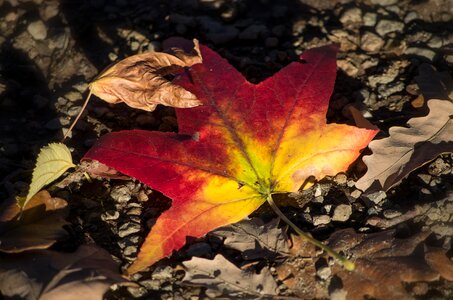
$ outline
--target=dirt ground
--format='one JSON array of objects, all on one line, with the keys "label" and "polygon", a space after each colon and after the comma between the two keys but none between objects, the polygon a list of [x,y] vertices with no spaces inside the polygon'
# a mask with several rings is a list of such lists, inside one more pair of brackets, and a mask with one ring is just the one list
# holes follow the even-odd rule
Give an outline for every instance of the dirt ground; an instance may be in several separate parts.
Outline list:
[{"label": "dirt ground", "polygon": [[[190,39],[194,38],[221,54],[253,83],[260,82],[293,61],[306,49],[333,43],[341,44],[338,60],[338,76],[328,115],[329,122],[347,122],[344,106],[354,104],[362,110],[367,118],[381,129],[380,136],[387,136],[390,126],[403,126],[409,118],[427,113],[414,102],[419,94],[414,78],[421,63],[430,63],[440,71],[453,72],[453,3],[447,0],[411,1],[405,0],[327,1],[299,0],[274,1],[264,0],[178,0],[168,1],[82,0],[78,1],[28,0],[0,0],[0,201],[26,192],[38,150],[50,142],[59,141],[80,109],[87,91],[88,83],[107,66],[113,62],[136,53],[162,50],[162,42],[169,37],[180,36]],[[284,212],[303,228],[322,240],[338,229],[350,227],[364,233],[382,230],[369,222],[370,218],[397,219],[418,206],[422,212],[393,227],[404,236],[425,229],[431,229],[430,243],[451,252],[453,205],[453,154],[446,153],[414,172],[395,189],[364,199],[353,186],[353,182],[364,170],[358,165],[348,176],[326,179],[307,192],[310,204],[283,206]],[[90,182],[83,181],[63,190],[55,189],[52,193],[67,200],[70,206],[69,238],[54,245],[53,250],[72,251],[82,244],[94,243],[104,248],[124,267],[134,259],[140,245],[157,216],[170,205],[171,201],[137,181],[106,180]],[[179,252],[132,278],[139,285],[111,287],[106,299],[195,299],[208,297],[203,286],[185,285],[181,283],[184,273],[178,265],[194,256],[209,258],[225,251],[218,241],[207,238],[193,241]],[[136,128],[150,130],[177,131],[174,109],[162,107],[151,113],[135,110],[122,104],[110,105],[98,99],[92,99],[66,144],[70,147],[76,163],[99,137],[108,132]],[[404,286],[412,297],[422,299],[446,299],[453,296],[453,283],[441,280],[427,285],[408,284]],[[343,203],[353,208],[344,221],[332,221],[333,210]],[[277,280],[279,296],[302,297]],[[318,275],[317,280],[326,285],[326,295],[333,298],[332,280]],[[272,211],[264,207],[253,215],[267,221],[273,218]],[[244,261],[230,253],[230,258],[239,265]],[[263,262],[274,267],[277,261]]]}]

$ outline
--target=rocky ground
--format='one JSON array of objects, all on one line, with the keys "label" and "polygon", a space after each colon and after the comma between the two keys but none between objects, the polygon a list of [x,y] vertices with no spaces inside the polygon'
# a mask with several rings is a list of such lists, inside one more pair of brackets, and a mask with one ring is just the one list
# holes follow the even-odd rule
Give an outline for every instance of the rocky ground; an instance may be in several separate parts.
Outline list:
[{"label": "rocky ground", "polygon": [[[453,64],[453,4],[448,0],[412,1],[379,0],[356,1],[339,0],[335,1],[290,0],[284,1],[184,0],[162,1],[86,0],[80,1],[0,0],[0,199],[5,199],[26,191],[36,156],[40,148],[52,141],[59,141],[81,108],[88,84],[96,75],[112,62],[136,53],[161,50],[163,40],[175,36],[198,39],[225,57],[252,82],[259,82],[293,61],[306,49],[335,42],[341,45],[338,61],[338,77],[328,116],[330,122],[344,122],[347,117],[344,107],[352,102],[361,109],[367,118],[381,129],[383,137],[390,126],[403,125],[409,118],[424,114],[414,79],[419,65],[424,62],[432,63],[439,71],[451,71]],[[360,165],[349,177],[342,175],[322,181],[305,194],[311,203],[285,207],[284,211],[317,238],[323,239],[339,228],[353,227],[360,232],[371,232],[391,226],[376,225],[395,220],[396,228],[402,232],[428,227],[434,232],[431,242],[451,251],[453,200],[451,196],[453,172],[453,154],[445,154],[415,172],[396,189],[367,198],[361,197],[353,182],[361,171]],[[106,180],[82,183],[54,193],[70,202],[70,239],[53,247],[60,250],[71,250],[84,243],[95,243],[108,250],[123,267],[134,259],[140,244],[157,216],[170,205],[170,200],[136,181]],[[111,131],[136,128],[166,131],[177,131],[174,109],[162,107],[151,113],[138,111],[122,105],[112,105],[93,99],[67,141],[77,162],[99,136]],[[208,238],[193,242],[171,258],[162,261],[148,271],[134,275],[132,279],[140,285],[125,287],[115,286],[107,295],[108,299],[127,299],[131,298],[194,299],[205,295],[202,287],[188,287],[180,283],[185,274],[178,265],[193,256],[212,258],[223,249],[217,242]],[[442,282],[424,288],[407,286],[414,297],[448,298],[453,292],[452,283]],[[265,207],[254,215],[268,220],[272,213]],[[279,280],[280,295],[295,296]],[[410,222],[397,222],[416,208],[417,212],[409,216]],[[328,287],[330,279],[318,276]]]}]

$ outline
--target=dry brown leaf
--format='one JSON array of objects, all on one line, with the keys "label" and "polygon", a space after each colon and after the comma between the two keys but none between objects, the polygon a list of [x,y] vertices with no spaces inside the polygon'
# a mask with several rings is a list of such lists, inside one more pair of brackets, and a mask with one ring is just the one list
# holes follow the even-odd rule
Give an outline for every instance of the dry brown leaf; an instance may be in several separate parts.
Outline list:
[{"label": "dry brown leaf", "polygon": [[381,190],[387,191],[397,184],[414,170],[427,163],[443,153],[453,152],[453,121],[451,117],[453,114],[453,103],[446,100],[428,100],[429,113],[426,117],[413,118],[408,121],[409,128],[399,127],[391,127],[389,131],[390,136],[379,140],[372,141],[369,146],[373,153],[372,155],[363,157],[363,160],[369,169],[364,176],[357,181],[356,187],[367,193],[371,193]]},{"label": "dry brown leaf", "polygon": [[240,251],[243,258],[247,260],[252,260],[261,258],[273,258],[280,253],[284,253],[288,251],[287,237],[285,232],[280,227],[278,229],[279,219],[275,219],[265,224],[261,218],[248,218],[237,223],[219,228],[209,234],[224,239],[224,244],[226,247]]},{"label": "dry brown leaf", "polygon": [[75,253],[60,253],[48,250],[34,251],[0,257],[0,290],[5,299],[48,300],[58,300],[62,299],[69,300],[101,300],[111,284],[119,282],[126,281],[119,273],[117,264],[111,259],[110,254],[104,250],[93,245],[82,245]]},{"label": "dry brown leaf", "polygon": [[277,285],[269,270],[263,267],[259,275],[252,271],[245,271],[240,269],[221,255],[217,254],[213,260],[195,257],[188,261],[183,263],[186,273],[182,283],[190,285],[207,287],[206,293],[210,298],[219,297],[228,297],[228,299],[249,298],[253,295],[253,299],[258,298],[275,295],[276,291]]},{"label": "dry brown leaf", "polygon": [[[338,264],[334,264],[331,269],[331,275],[327,274],[329,278],[338,277],[341,281],[340,285],[346,294],[346,299],[358,300],[367,299],[411,299],[405,287],[406,283],[422,281],[428,282],[437,280],[441,277],[450,280],[453,262],[447,257],[443,249],[425,247],[424,242],[431,232],[423,232],[404,239],[395,237],[395,230],[369,234],[358,234],[352,229],[346,229],[334,232],[325,243],[337,252],[342,252],[354,262],[356,267],[353,272],[348,271]],[[320,280],[315,278],[319,269],[319,263],[318,256],[313,245],[309,244],[299,236],[293,236],[294,243],[290,250],[291,256],[282,264],[276,267],[278,277],[299,297],[308,299],[328,297],[325,285]]]},{"label": "dry brown leaf", "polygon": [[33,249],[44,249],[49,247],[68,233],[62,228],[67,223],[64,219],[68,213],[66,209],[67,203],[65,200],[58,198],[52,198],[46,190],[39,192],[32,197],[25,207],[22,213],[16,201],[12,200],[5,202],[0,211],[0,252],[15,253]]},{"label": "dry brown leaf", "polygon": [[453,80],[447,72],[437,72],[431,65],[423,64],[419,68],[419,74],[416,79],[424,99],[429,99],[427,103],[429,110],[428,116],[410,119],[407,123],[408,127],[392,127],[389,131],[389,137],[371,142],[369,146],[373,154],[362,159],[369,169],[364,176],[357,181],[356,187],[369,194],[381,190],[387,191],[396,185],[412,171],[429,162],[441,154],[453,152],[453,101]]},{"label": "dry brown leaf", "polygon": [[132,107],[148,111],[153,111],[158,104],[181,108],[195,107],[202,104],[195,95],[179,86],[173,84],[163,77],[167,75],[174,74],[184,67],[188,67],[202,62],[198,41],[194,39],[194,49],[190,55],[179,49],[173,48],[173,54],[158,52],[149,52],[132,56],[124,59],[110,67],[99,75],[90,85],[91,93],[110,103],[118,103],[123,102]]},{"label": "dry brown leaf", "polygon": [[354,271],[350,272],[338,265],[333,266],[333,273],[341,279],[343,287],[347,292],[347,299],[360,300],[367,298],[382,299],[411,299],[405,288],[404,283],[423,281],[434,281],[440,278],[439,272],[431,267],[424,258],[423,247],[416,249],[428,236],[430,232],[422,232],[406,239],[395,238],[395,231],[391,230],[372,234],[358,234],[352,229],[346,229],[334,233],[328,240],[328,245],[337,251],[343,251],[346,255],[350,255],[356,266]]}]

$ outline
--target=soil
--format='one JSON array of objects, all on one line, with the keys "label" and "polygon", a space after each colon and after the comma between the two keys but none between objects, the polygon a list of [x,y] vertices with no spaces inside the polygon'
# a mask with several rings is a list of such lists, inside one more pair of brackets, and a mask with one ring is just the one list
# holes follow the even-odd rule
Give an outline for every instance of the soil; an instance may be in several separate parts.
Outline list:
[{"label": "soil", "polygon": [[[306,49],[337,42],[341,47],[338,59],[338,76],[328,115],[329,122],[349,122],[345,108],[349,103],[359,107],[366,117],[381,129],[380,136],[385,136],[390,126],[403,126],[409,118],[426,114],[425,106],[419,104],[419,92],[414,80],[419,64],[430,63],[440,71],[453,72],[453,6],[449,0],[411,1],[406,0],[328,1],[298,0],[274,1],[182,0],[164,1],[84,0],[78,1],[0,0],[0,201],[26,192],[34,162],[40,148],[50,142],[60,141],[83,102],[88,84],[97,74],[114,61],[141,52],[162,50],[162,42],[169,37],[180,36],[190,39],[194,38],[218,52],[254,83],[263,80],[294,60]],[[413,173],[395,189],[365,198],[354,187],[354,181],[363,173],[364,167],[359,163],[345,176],[327,178],[305,193],[309,203],[302,199],[282,208],[296,223],[319,239],[324,239],[337,229],[352,227],[361,232],[371,232],[381,230],[368,221],[373,218],[392,219],[403,216],[415,207],[422,207],[423,212],[394,227],[401,232],[415,232],[427,227],[433,231],[431,243],[451,252],[452,223],[453,153],[442,155]],[[134,259],[139,246],[159,214],[171,204],[170,200],[140,183],[131,179],[83,181],[64,189],[53,189],[52,194],[67,199],[71,206],[69,238],[52,246],[58,251],[72,251],[82,244],[93,243],[107,249],[123,268]],[[76,163],[99,137],[108,132],[134,128],[165,131],[177,131],[174,109],[161,106],[151,113],[134,110],[122,104],[112,105],[93,98],[67,142]],[[107,299],[194,299],[206,297],[203,287],[191,287],[180,284],[184,273],[178,265],[192,256],[213,257],[223,249],[220,244],[199,238],[171,257],[132,277],[136,286],[113,286],[106,296]],[[429,285],[421,294],[408,285],[409,292],[416,298],[447,298],[453,295],[452,282],[442,281]],[[255,216],[268,219],[272,212],[264,206]],[[279,288],[281,296],[292,296],[291,290]]]}]

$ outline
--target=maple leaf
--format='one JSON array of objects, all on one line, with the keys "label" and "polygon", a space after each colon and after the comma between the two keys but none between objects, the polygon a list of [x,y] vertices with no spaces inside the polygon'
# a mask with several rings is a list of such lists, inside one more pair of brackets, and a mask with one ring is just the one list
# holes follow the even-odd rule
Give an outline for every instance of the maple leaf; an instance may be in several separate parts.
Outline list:
[{"label": "maple leaf", "polygon": [[176,109],[179,133],[154,132],[137,130],[117,132],[106,135],[85,155],[85,159],[97,160],[104,164],[141,181],[164,194],[173,200],[172,207],[161,215],[143,244],[137,259],[127,271],[133,273],[143,269],[183,246],[187,236],[199,237],[218,227],[239,221],[254,211],[275,193],[295,192],[311,175],[318,179],[346,170],[378,131],[337,124],[326,124],[326,113],[336,74],[336,60],[337,46],[328,46],[307,51],[301,56],[302,62],[294,62],[266,80],[256,85],[250,83],[224,59],[208,48],[201,46],[203,63],[195,65],[173,82],[196,95],[204,105],[189,109]]}]

